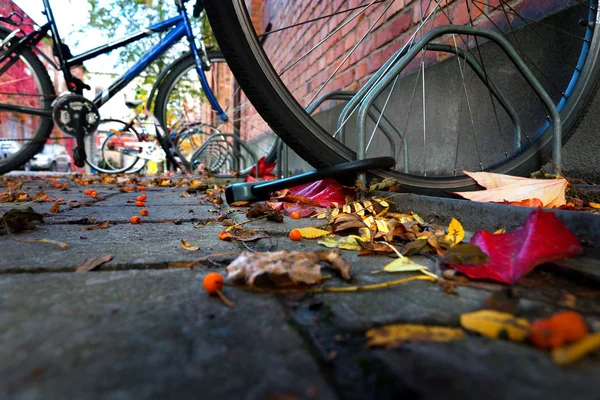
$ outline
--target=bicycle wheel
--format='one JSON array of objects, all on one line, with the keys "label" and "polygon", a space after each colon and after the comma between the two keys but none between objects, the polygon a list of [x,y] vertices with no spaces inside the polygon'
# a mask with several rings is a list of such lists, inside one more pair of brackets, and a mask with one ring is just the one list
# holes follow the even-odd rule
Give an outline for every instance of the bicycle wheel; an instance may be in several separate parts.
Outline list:
[{"label": "bicycle wheel", "polygon": [[175,135],[173,142],[179,152],[185,159],[189,161],[192,153],[202,145],[211,135],[219,133],[219,130],[215,127],[211,125],[200,123],[196,124],[190,125],[185,124]]},{"label": "bicycle wheel", "polygon": [[[171,69],[161,83],[156,98],[154,112],[158,119],[168,131],[172,131],[175,126],[181,130],[182,120],[184,128],[201,124],[212,126],[221,133],[233,133],[237,135],[245,142],[249,144],[248,150],[253,152],[259,158],[264,155],[270,162],[276,157],[274,145],[276,138],[262,118],[255,110],[237,84],[233,75],[221,52],[217,51],[209,51],[208,56],[212,66],[206,73],[207,79],[216,98],[229,117],[228,121],[222,121],[212,109],[201,87],[195,68],[195,64],[193,56],[189,54],[173,64]],[[243,147],[236,146],[242,157],[253,158]],[[236,172],[246,174],[251,170],[251,166]]]},{"label": "bicycle wheel", "polygon": [[103,119],[100,123],[95,133],[91,138],[96,143],[101,143],[87,158],[86,162],[90,167],[99,172],[108,173],[137,172],[143,168],[146,160],[139,158],[142,149],[134,145],[143,140],[137,131],[130,125],[120,120],[112,119]]},{"label": "bicycle wheel", "polygon": [[[24,49],[11,66],[9,60],[0,61],[0,69],[8,68],[5,72],[0,75],[0,103],[15,105],[22,105],[34,108],[50,110],[55,94],[52,83],[44,66],[32,51]],[[42,149],[52,130],[53,124],[51,119],[37,116],[8,111],[0,111],[0,144],[4,148],[0,155],[0,174],[6,173],[23,165]],[[4,40],[9,33],[0,28],[0,41]],[[7,43],[0,51],[0,58],[6,57],[5,50],[11,43]]]},{"label": "bicycle wheel", "polygon": [[[248,10],[243,0],[205,1],[208,18],[220,46],[245,93],[275,132],[304,159],[316,168],[356,159],[354,118],[341,121],[348,133],[343,143],[333,136],[342,130],[337,124],[326,124],[327,120],[336,120],[343,105],[321,106],[319,115],[312,118],[303,110],[320,96],[335,90],[359,90],[394,52],[410,48],[433,27],[445,24],[466,25],[491,29],[508,39],[557,105],[563,125],[563,143],[573,133],[595,91],[600,69],[598,61],[599,41],[594,25],[599,15],[596,0],[566,0],[542,4],[534,0],[515,1],[439,0],[406,2],[390,0],[368,0],[350,9],[349,3],[308,1],[287,10],[276,5]],[[380,176],[392,176],[405,185],[402,190],[438,195],[450,190],[468,190],[477,187],[471,179],[461,174],[461,170],[481,170],[517,175],[526,175],[539,168],[551,149],[551,129],[547,121],[547,112],[496,46],[481,38],[454,34],[437,39],[431,49],[421,52],[377,99],[364,139],[367,144],[366,156],[389,155],[392,147],[398,165],[392,173],[380,172]],[[472,71],[472,64],[481,68],[483,78]],[[493,94],[494,90],[508,100],[503,103]],[[518,113],[514,124],[508,109]],[[521,129],[521,139],[516,135],[515,125]],[[260,16],[255,10],[270,14]],[[300,22],[292,15],[302,15]],[[265,27],[260,21],[270,21]]]}]

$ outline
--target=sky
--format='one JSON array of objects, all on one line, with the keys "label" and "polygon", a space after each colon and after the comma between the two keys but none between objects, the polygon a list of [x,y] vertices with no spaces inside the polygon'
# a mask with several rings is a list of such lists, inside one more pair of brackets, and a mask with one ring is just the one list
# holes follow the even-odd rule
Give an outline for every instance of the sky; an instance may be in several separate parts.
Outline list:
[{"label": "sky", "polygon": [[[88,21],[89,5],[87,0],[50,0],[50,4],[52,8],[54,17],[57,23],[59,34],[62,40],[70,47],[73,54],[78,54],[98,46],[106,41],[101,36],[90,31],[84,34],[77,31],[86,26]],[[43,8],[42,0],[13,0],[15,4],[22,8],[35,22],[41,25],[47,21],[46,17],[42,14]],[[95,59],[85,62],[86,69],[93,72],[113,71],[116,60],[116,55],[101,56]]]}]

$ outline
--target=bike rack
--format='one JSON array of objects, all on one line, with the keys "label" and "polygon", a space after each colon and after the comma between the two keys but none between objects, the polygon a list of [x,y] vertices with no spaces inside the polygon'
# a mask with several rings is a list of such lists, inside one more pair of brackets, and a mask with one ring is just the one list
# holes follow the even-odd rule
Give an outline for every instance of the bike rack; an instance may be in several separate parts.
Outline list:
[{"label": "bike rack", "polygon": [[[207,140],[197,149],[193,152],[189,162],[193,164],[196,161],[200,161],[201,157],[205,151],[211,151],[216,150],[217,163],[212,165],[209,171],[213,172],[228,162],[233,166],[237,174],[218,174],[222,177],[235,177],[239,176],[240,169],[240,165],[246,164],[246,160],[239,150],[239,147],[243,148],[248,154],[256,167],[258,163],[258,159],[254,151],[251,150],[248,145],[235,134],[227,133],[219,133],[213,135]],[[255,175],[258,179],[258,166],[255,169]],[[232,141],[226,140],[231,138]]]},{"label": "bike rack", "polygon": [[[322,96],[314,100],[305,110],[308,114],[313,114],[324,101],[331,100],[337,100],[350,101],[356,94],[356,92],[339,90],[335,90],[325,94]],[[408,151],[406,142],[397,125],[383,114],[384,121],[390,125],[400,139],[402,144],[405,162],[404,169],[406,174],[408,171]],[[288,147],[279,139],[277,150],[277,159],[282,160],[281,156],[284,151],[285,153],[285,174],[288,175]],[[395,156],[395,151],[396,145],[391,133],[384,127],[382,127],[382,131],[388,140],[390,147],[390,153],[392,157]],[[378,117],[373,111],[369,110],[368,114],[372,121],[377,121]],[[277,167],[277,173],[278,177],[282,177],[282,163],[278,162]],[[381,116],[381,110],[375,105],[373,107]],[[344,139],[342,134],[338,139],[343,143]]]},{"label": "bike rack", "polygon": [[[388,59],[384,64],[347,104],[343,110],[338,120],[338,128],[343,138],[344,126],[340,122],[346,121],[358,106],[357,129],[357,156],[358,160],[366,158],[366,126],[369,110],[376,99],[385,89],[406,67],[422,50],[430,50],[451,52],[464,57],[467,62],[506,110],[515,126],[513,140],[515,149],[520,148],[520,122],[516,113],[504,96],[490,83],[478,62],[472,57],[466,56],[466,52],[447,45],[429,43],[442,35],[451,34],[461,34],[484,37],[495,43],[501,48],[535,92],[547,109],[552,126],[552,155],[554,163],[559,167],[561,163],[561,151],[562,127],[559,112],[550,97],[513,47],[504,37],[497,33],[474,27],[448,25],[435,28],[427,33],[409,49],[405,46]],[[366,176],[363,172],[358,178],[366,185]]]}]

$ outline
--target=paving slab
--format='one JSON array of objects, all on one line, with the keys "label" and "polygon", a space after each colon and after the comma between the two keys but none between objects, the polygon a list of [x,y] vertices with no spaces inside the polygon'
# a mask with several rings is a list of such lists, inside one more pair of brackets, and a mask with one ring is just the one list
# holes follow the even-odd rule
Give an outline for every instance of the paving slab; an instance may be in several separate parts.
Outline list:
[{"label": "paving slab", "polygon": [[319,366],[300,336],[288,323],[279,303],[272,295],[227,290],[227,295],[237,304],[234,309],[227,308],[216,298],[210,297],[201,289],[204,271],[170,270],[164,271],[122,271],[91,273],[47,274],[0,276],[0,374],[0,398],[23,399],[137,399],[145,398],[205,399],[337,399],[335,392],[321,375]]}]

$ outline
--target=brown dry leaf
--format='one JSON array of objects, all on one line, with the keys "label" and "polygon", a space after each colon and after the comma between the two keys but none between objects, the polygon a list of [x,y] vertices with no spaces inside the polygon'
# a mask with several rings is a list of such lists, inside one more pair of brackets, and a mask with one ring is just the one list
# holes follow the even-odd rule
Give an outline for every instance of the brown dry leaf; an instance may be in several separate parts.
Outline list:
[{"label": "brown dry leaf", "polygon": [[80,230],[97,230],[104,229],[108,228],[110,224],[110,220],[108,220],[98,225],[94,225],[86,227],[80,228]]},{"label": "brown dry leaf", "polygon": [[465,331],[455,328],[436,326],[428,326],[412,324],[394,324],[371,329],[366,332],[366,336],[368,340],[367,347],[380,346],[388,348],[394,348],[402,346],[406,342],[448,342],[462,339],[466,337]]},{"label": "brown dry leaf", "polygon": [[310,285],[320,283],[322,279],[320,261],[319,257],[315,253],[282,251],[267,253],[255,253],[244,251],[227,267],[228,278],[234,280],[242,279],[249,285],[254,285],[255,281],[258,277],[265,276],[277,286],[285,286],[301,284],[305,284]]},{"label": "brown dry leaf", "polygon": [[251,202],[247,201],[236,201],[238,202],[234,202],[228,205],[232,206],[230,207],[243,207],[247,206],[251,204]]},{"label": "brown dry leaf", "polygon": [[565,193],[568,183],[567,179],[532,179],[485,172],[474,172],[462,171],[473,179],[479,184],[488,190],[469,192],[454,192],[460,196],[474,201],[487,202],[518,202],[528,199],[540,199],[544,207],[558,207],[566,204],[566,200]]},{"label": "brown dry leaf", "polygon": [[248,242],[255,241],[261,239],[270,237],[265,231],[255,230],[249,230],[251,229],[246,230],[238,228],[229,232],[231,238],[244,242]]},{"label": "brown dry leaf", "polygon": [[188,242],[184,241],[186,240],[181,239],[180,242],[180,246],[185,250],[192,251],[196,251],[200,250],[200,247],[196,246],[194,246]]},{"label": "brown dry leaf", "polygon": [[260,217],[265,216],[267,220],[278,222],[283,222],[284,217],[280,212],[267,205],[263,204],[255,204],[251,209],[247,211],[246,216],[249,219],[259,218]]},{"label": "brown dry leaf", "polygon": [[417,254],[430,253],[435,250],[429,246],[427,239],[418,239],[404,245],[404,246],[401,250],[401,255],[407,256]]},{"label": "brown dry leaf", "polygon": [[350,270],[350,266],[341,256],[339,249],[334,250],[326,251],[317,251],[316,253],[320,260],[330,263],[332,268],[337,271],[341,275],[343,279],[347,280],[351,280]]},{"label": "brown dry leaf", "polygon": [[484,264],[489,260],[489,256],[481,250],[481,248],[475,245],[467,243],[463,243],[450,247],[440,260],[441,263],[451,265],[480,265]]},{"label": "brown dry leaf", "polygon": [[318,244],[331,248],[338,248],[342,249],[359,251],[363,248],[360,243],[361,237],[356,235],[340,236],[333,235],[321,238],[318,240]]},{"label": "brown dry leaf", "polygon": [[506,338],[512,341],[522,341],[526,339],[529,334],[530,327],[528,321],[522,318],[518,318],[512,314],[490,310],[482,310],[474,312],[461,314],[460,319],[461,326],[466,329],[494,339]]},{"label": "brown dry leaf", "polygon": [[60,204],[58,203],[56,203],[51,207],[50,212],[53,213],[59,213],[60,211]]},{"label": "brown dry leaf", "polygon": [[104,256],[93,259],[86,259],[81,265],[76,268],[75,272],[87,272],[93,270],[98,267],[107,262],[111,261],[113,257],[112,254],[109,254]]}]

